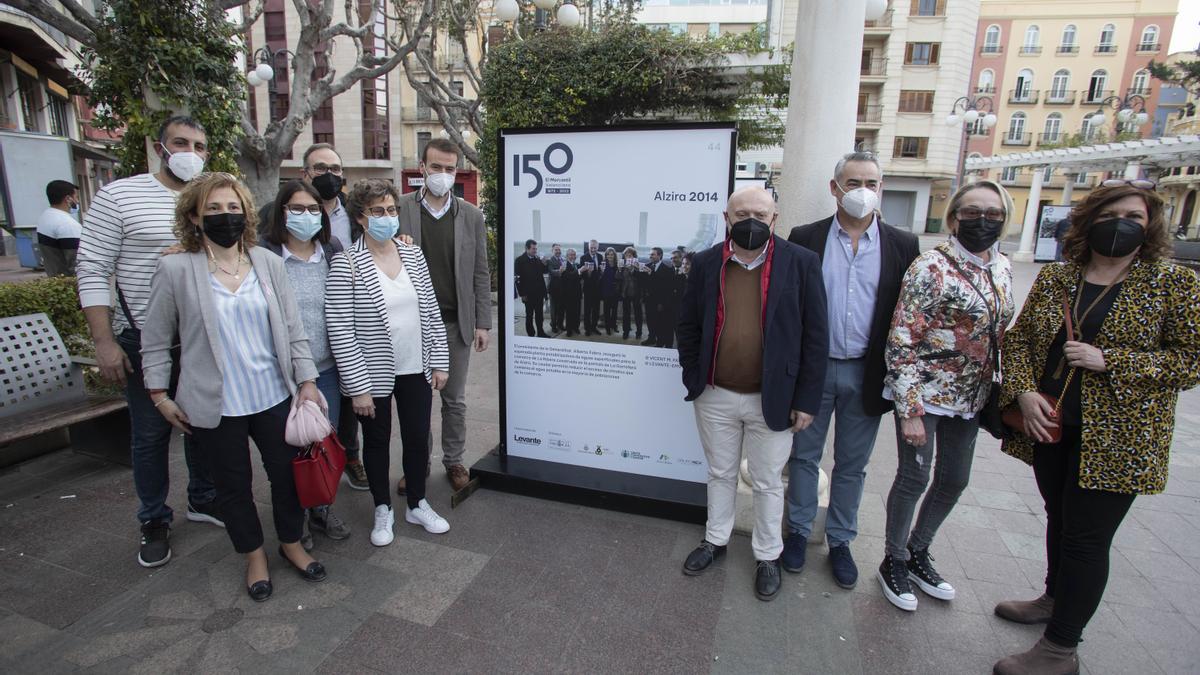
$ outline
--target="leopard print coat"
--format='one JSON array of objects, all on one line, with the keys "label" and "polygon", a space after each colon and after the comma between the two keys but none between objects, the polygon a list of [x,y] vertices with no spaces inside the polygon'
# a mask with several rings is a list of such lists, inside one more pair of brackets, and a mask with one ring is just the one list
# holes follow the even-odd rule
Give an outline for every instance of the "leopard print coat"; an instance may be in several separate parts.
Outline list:
[{"label": "leopard print coat", "polygon": [[[1079,369],[1081,382],[1082,444],[1079,487],[1131,494],[1156,494],[1165,489],[1178,393],[1200,384],[1200,280],[1192,270],[1171,263],[1135,260],[1094,343],[1103,352],[1107,373]],[[1003,380],[1001,406],[1011,405],[1019,394],[1034,390],[1047,361],[1050,345],[1063,324],[1062,293],[1075,297],[1081,267],[1072,263],[1049,264],[1040,271],[1017,321],[1004,337],[1002,355]],[[1020,433],[1003,443],[1003,452],[1032,464],[1034,441]]]}]

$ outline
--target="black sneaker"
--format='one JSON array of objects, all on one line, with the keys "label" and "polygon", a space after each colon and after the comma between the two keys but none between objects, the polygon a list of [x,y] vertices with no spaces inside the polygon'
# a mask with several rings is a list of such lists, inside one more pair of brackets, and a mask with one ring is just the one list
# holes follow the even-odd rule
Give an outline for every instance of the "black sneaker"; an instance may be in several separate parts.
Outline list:
[{"label": "black sneaker", "polygon": [[758,599],[764,601],[771,601],[777,596],[781,588],[780,560],[765,561],[761,560],[757,562],[755,577],[755,594]]},{"label": "black sneaker", "polygon": [[952,600],[955,596],[955,589],[938,574],[932,564],[934,560],[928,549],[916,550],[909,547],[910,558],[907,562],[907,569],[910,577],[923,592],[935,598],[943,600]]},{"label": "black sneaker", "polygon": [[790,573],[800,573],[805,565],[806,555],[807,539],[797,532],[793,531],[789,535],[784,541],[784,548],[781,557],[781,564],[783,569]]},{"label": "black sneaker", "polygon": [[157,567],[166,564],[171,558],[171,550],[169,542],[170,526],[167,521],[151,521],[142,524],[141,529],[142,535],[138,560],[140,565],[147,568]]},{"label": "black sneaker", "polygon": [[214,500],[204,504],[198,504],[194,503],[189,500],[186,517],[188,521],[209,523],[224,528],[225,526],[223,520],[218,516],[218,512]]},{"label": "black sneaker", "polygon": [[706,541],[702,541],[699,546],[688,555],[683,566],[684,575],[695,576],[703,573],[719,558],[725,554],[727,546],[718,546]]},{"label": "black sneaker", "polygon": [[889,555],[883,561],[878,569],[877,576],[886,598],[895,606],[906,611],[915,611],[917,607],[917,599],[909,582],[908,572],[905,561]]},{"label": "black sneaker", "polygon": [[844,589],[853,589],[857,583],[858,575],[858,569],[854,561],[848,543],[829,548],[829,558],[835,582]]}]

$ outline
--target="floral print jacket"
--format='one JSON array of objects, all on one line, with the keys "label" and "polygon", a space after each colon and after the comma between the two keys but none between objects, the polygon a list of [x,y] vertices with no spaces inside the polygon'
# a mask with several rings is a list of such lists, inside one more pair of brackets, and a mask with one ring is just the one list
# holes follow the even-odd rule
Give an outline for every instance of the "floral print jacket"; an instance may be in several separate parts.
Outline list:
[{"label": "floral print jacket", "polygon": [[[970,417],[980,410],[987,401],[995,374],[990,328],[995,314],[996,339],[1000,340],[1015,311],[1012,289],[1012,269],[1009,260],[993,248],[990,263],[985,263],[952,240],[923,253],[912,264],[905,275],[885,353],[887,372],[885,383],[894,401],[897,415],[902,418],[925,415],[927,405],[940,414],[957,414]],[[986,298],[986,304],[965,277],[965,273]],[[957,270],[944,256],[948,255],[959,265]]]}]

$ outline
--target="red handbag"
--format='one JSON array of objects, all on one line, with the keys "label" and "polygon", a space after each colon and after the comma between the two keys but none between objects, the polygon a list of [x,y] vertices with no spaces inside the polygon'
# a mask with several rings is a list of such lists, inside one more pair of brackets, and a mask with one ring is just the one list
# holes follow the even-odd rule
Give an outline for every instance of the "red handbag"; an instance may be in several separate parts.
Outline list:
[{"label": "red handbag", "polygon": [[346,453],[336,434],[332,433],[320,441],[312,444],[293,459],[292,465],[297,494],[302,508],[308,508],[329,505],[334,502],[339,482],[346,463]]},{"label": "red handbag", "polygon": [[[1047,431],[1050,437],[1050,444],[1056,444],[1061,441],[1062,431],[1062,425],[1060,414],[1062,404],[1061,395],[1057,397],[1041,392],[1036,392],[1052,407],[1053,411],[1051,418],[1057,425]],[[1023,434],[1025,433],[1024,416],[1018,404],[1014,402],[1002,412],[1002,422],[1017,432]],[[1066,340],[1071,341],[1075,340],[1073,321],[1069,302],[1064,291],[1062,300],[1066,334]],[[1062,395],[1066,393],[1075,374],[1076,368],[1072,367],[1068,373],[1063,386]]]}]

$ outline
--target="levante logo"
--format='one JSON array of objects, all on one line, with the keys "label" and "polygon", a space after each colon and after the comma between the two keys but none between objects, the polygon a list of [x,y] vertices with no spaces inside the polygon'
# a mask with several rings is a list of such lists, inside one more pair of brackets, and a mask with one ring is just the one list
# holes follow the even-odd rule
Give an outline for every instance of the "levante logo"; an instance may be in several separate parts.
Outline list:
[{"label": "levante logo", "polygon": [[535,437],[523,436],[514,434],[513,439],[516,442],[524,444],[537,446],[542,444],[542,439]]},{"label": "levante logo", "polygon": [[[571,179],[563,176],[573,165],[573,152],[567,144],[560,142],[549,144],[543,153],[515,154],[512,158],[513,187],[519,187],[523,175],[527,174],[533,177],[534,185],[527,196],[533,198],[545,191],[546,195],[557,194],[571,194]],[[543,167],[550,176],[544,178],[542,172]],[[542,164],[542,168],[538,168],[538,164]]]}]

